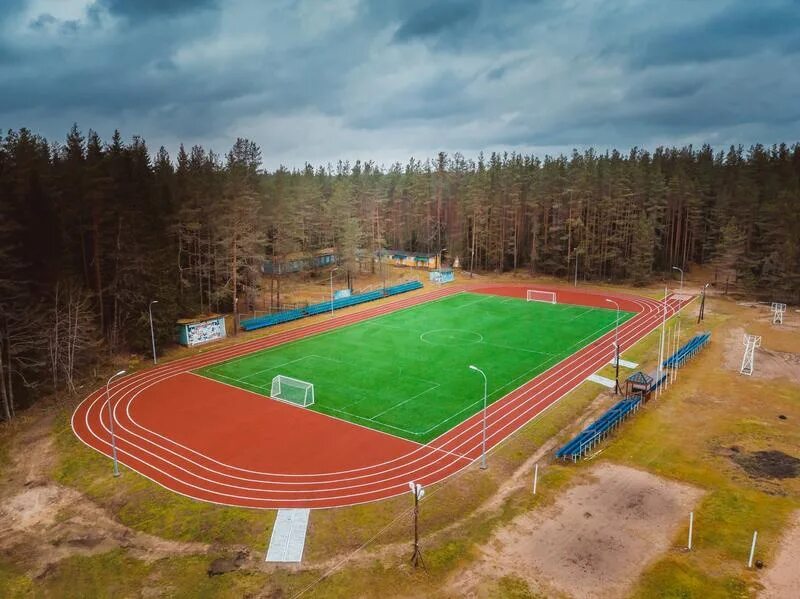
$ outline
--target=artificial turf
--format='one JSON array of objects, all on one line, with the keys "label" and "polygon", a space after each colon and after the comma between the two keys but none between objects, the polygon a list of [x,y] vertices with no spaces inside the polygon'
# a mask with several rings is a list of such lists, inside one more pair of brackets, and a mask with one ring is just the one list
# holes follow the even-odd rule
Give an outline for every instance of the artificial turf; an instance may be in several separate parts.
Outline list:
[{"label": "artificial turf", "polygon": [[[280,374],[314,384],[315,403],[306,408],[421,443],[429,442],[481,409],[483,401],[483,377],[468,368],[471,363],[481,368],[488,378],[488,400],[490,404],[614,328],[617,314],[615,310],[572,305],[529,302],[521,299],[465,292],[415,306],[200,369],[198,374],[267,396],[274,376]],[[634,313],[620,312],[620,324]]]}]

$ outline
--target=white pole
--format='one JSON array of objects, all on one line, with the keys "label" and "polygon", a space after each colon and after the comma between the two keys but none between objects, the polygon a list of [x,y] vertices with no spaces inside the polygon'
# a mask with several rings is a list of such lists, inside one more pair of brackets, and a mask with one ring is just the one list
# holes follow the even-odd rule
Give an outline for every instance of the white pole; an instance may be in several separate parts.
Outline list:
[{"label": "white pole", "polygon": [[333,303],[334,299],[333,288],[333,273],[339,269],[335,267],[331,270],[330,275],[330,302],[331,316],[333,316],[333,310],[334,312]]},{"label": "white pole", "polygon": [[[660,343],[659,358],[657,376],[660,382],[663,368],[663,359],[665,335],[666,318],[667,308],[667,289],[665,285],[665,293],[663,303],[663,309],[662,326]],[[657,397],[661,397],[661,384],[659,384],[657,395]]]},{"label": "white pole", "polygon": [[533,489],[533,493],[535,496],[537,491],[538,471],[538,463],[536,463],[535,465],[534,472]]},{"label": "white pole", "polygon": [[757,531],[754,531],[751,547],[748,564],[748,568],[752,568],[752,566],[756,544],[757,538]]},{"label": "white pole", "polygon": [[692,550],[692,546],[693,524],[693,512],[690,512],[689,524],[688,543],[688,550]]},{"label": "white pole", "polygon": [[[676,352],[680,349],[681,345],[680,335],[681,331],[681,322],[680,315],[678,316],[677,325],[677,335]],[[674,375],[674,380],[677,380],[677,370],[676,368]]]},{"label": "white pole", "polygon": [[158,303],[158,300],[152,300],[148,306],[149,314],[149,320],[150,326],[152,347],[153,359],[154,364],[157,364],[156,348],[155,344],[153,324],[152,313],[152,305]]},{"label": "white pole", "polygon": [[126,370],[120,370],[108,379],[106,389],[107,401],[107,405],[109,413],[109,425],[112,445],[113,473],[114,477],[119,477],[120,475],[118,464],[116,442],[114,427],[113,408],[111,402],[110,394],[109,390],[110,384],[113,379],[126,373]]},{"label": "white pole", "polygon": [[[677,351],[677,325],[674,325],[672,332],[671,347],[670,356],[674,357]],[[675,376],[676,366],[673,361],[670,373],[670,383],[674,382]]]},{"label": "white pole", "polygon": [[480,469],[487,469],[486,446],[487,413],[487,396],[488,382],[485,373],[479,368],[473,365],[469,365],[470,369],[480,373],[483,376],[484,382],[483,418],[482,435],[482,452]]}]

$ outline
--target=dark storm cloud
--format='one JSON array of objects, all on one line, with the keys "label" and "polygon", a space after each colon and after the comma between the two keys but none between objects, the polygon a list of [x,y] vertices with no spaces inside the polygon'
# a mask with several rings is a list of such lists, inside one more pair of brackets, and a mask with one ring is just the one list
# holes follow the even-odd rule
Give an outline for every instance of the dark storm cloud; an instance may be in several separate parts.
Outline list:
[{"label": "dark storm cloud", "polygon": [[94,7],[108,10],[109,13],[127,18],[134,21],[145,20],[155,17],[171,16],[191,13],[201,10],[218,7],[219,0],[97,0]]},{"label": "dark storm cloud", "polygon": [[714,143],[789,142],[800,137],[799,4],[795,2],[732,0],[649,2],[598,2],[455,0],[285,0],[279,3],[256,0],[0,0],[0,123],[4,128],[26,126],[59,140],[74,121],[107,137],[117,126],[127,135],[142,134],[152,146],[164,143],[173,151],[179,142],[201,143],[223,153],[238,135],[260,142],[268,166],[359,157],[389,162],[446,151],[473,155],[487,147],[534,151],[542,147],[597,146],[601,148],[708,140]]},{"label": "dark storm cloud", "polygon": [[479,2],[472,0],[443,0],[424,7],[412,13],[401,25],[395,33],[394,40],[402,42],[417,38],[427,38],[448,31],[460,28],[461,25],[474,23],[479,11]]},{"label": "dark storm cloud", "polygon": [[659,66],[671,64],[700,63],[743,56],[797,41],[800,30],[800,3],[792,1],[778,4],[758,1],[734,5],[711,17],[677,31],[665,31],[637,40],[642,46],[641,52],[633,55],[632,62],[637,67]]}]

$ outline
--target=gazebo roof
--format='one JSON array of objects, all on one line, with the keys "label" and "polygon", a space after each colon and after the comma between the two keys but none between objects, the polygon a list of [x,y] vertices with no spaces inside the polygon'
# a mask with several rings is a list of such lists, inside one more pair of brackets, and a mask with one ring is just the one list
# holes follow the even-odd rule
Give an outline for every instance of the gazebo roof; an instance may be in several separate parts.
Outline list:
[{"label": "gazebo roof", "polygon": [[649,385],[653,383],[654,379],[648,375],[640,371],[633,374],[627,378],[627,382],[628,381],[636,384]]}]

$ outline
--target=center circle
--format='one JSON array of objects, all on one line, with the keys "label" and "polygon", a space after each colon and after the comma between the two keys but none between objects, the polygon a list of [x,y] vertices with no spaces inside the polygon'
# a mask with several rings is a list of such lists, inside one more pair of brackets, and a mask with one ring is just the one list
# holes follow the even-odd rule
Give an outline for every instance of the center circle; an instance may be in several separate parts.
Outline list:
[{"label": "center circle", "polygon": [[484,339],[479,333],[457,329],[437,329],[435,330],[430,330],[420,334],[420,340],[431,345],[442,346],[454,346],[480,343]]}]

